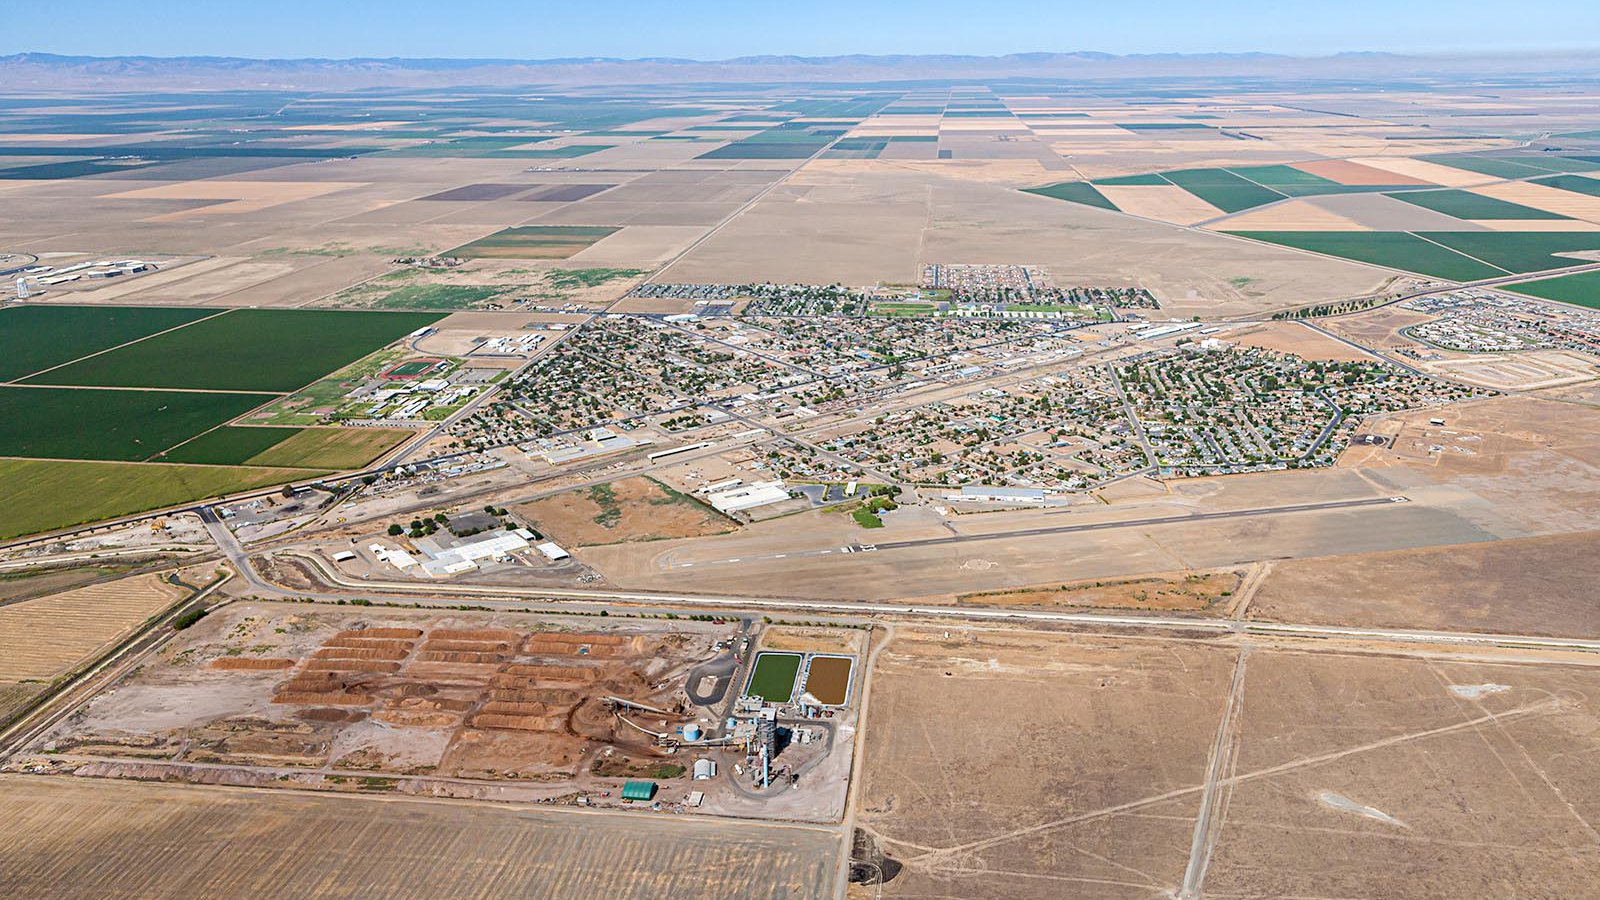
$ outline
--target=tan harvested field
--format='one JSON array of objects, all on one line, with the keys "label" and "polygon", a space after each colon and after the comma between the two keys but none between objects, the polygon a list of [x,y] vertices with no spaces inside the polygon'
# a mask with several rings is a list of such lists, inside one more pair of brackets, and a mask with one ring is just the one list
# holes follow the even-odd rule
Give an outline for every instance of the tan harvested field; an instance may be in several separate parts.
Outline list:
[{"label": "tan harvested field", "polygon": [[1291,200],[1238,214],[1209,227],[1220,230],[1239,231],[1370,231],[1371,227],[1306,200]]},{"label": "tan harvested field", "polygon": [[1298,355],[1306,359],[1340,361],[1372,361],[1373,356],[1320,333],[1299,322],[1291,321],[1276,321],[1229,333],[1223,338],[1247,347],[1254,347]]},{"label": "tan harvested field", "polygon": [[187,591],[164,582],[158,575],[147,573],[0,607],[0,680],[51,679],[124,637],[148,618],[182,597]]},{"label": "tan harvested field", "polygon": [[1097,189],[1120,210],[1128,214],[1175,224],[1188,225],[1222,216],[1224,212],[1180,187],[1173,185],[1152,185],[1148,186],[1101,186]]},{"label": "tan harvested field", "polygon": [[21,683],[0,681],[0,725],[9,722],[11,718],[22,710],[36,697],[47,689],[47,685],[41,682],[31,682]]},{"label": "tan harvested field", "polygon": [[1331,159],[1294,163],[1292,168],[1346,185],[1363,186],[1427,185],[1433,183],[1415,177],[1399,174],[1348,160],[1335,160]]},{"label": "tan harvested field", "polygon": [[68,590],[87,583],[127,571],[132,566],[119,563],[87,566],[42,567],[30,569],[10,569],[0,572],[0,601],[27,599]]},{"label": "tan harvested field", "polygon": [[0,809],[0,831],[9,836],[0,851],[0,892],[12,897],[45,896],[74,900],[111,896],[182,897],[340,898],[366,896],[421,900],[533,897],[573,900],[684,897],[802,898],[832,896],[839,851],[838,836],[827,829],[630,814],[491,808],[418,800],[306,796],[283,793],[136,783],[82,783],[64,779],[5,776],[0,784],[7,801]]},{"label": "tan harvested field", "polygon": [[1215,611],[1239,590],[1244,577],[1237,571],[1217,572],[1163,573],[1140,578],[1072,582],[1024,589],[957,595],[959,605],[1040,608],[1075,608],[1130,609],[1195,612]]},{"label": "tan harvested field", "polygon": [[[1591,223],[1600,223],[1600,197],[1529,182],[1506,182],[1498,184],[1487,185],[1474,189],[1474,193],[1566,216]],[[1554,221],[1556,223],[1573,226],[1572,230],[1589,230],[1581,227],[1581,223]]]},{"label": "tan harvested field", "polygon": [[1395,156],[1357,157],[1350,162],[1407,177],[1423,183],[1437,184],[1446,187],[1466,187],[1485,184],[1498,179],[1494,177],[1422,160]]},{"label": "tan harvested field", "polygon": [[1423,629],[1456,629],[1524,634],[1585,637],[1600,633],[1600,605],[1594,604],[1590,588],[1600,577],[1600,533],[1582,533],[1344,556],[1275,562],[1250,604],[1249,617],[1269,621]]},{"label": "tan harvested field", "polygon": [[884,897],[1041,898],[1153,897],[1183,877],[1210,742],[1227,692],[1232,652],[1202,645],[1017,633],[902,629],[877,657],[865,735],[865,756],[857,825],[873,834],[881,850],[904,868],[884,888]]},{"label": "tan harvested field", "polygon": [[654,480],[643,477],[631,477],[604,485],[577,489],[515,507],[513,512],[532,521],[539,530],[559,542],[574,546],[598,545],[722,534],[737,530],[738,524],[685,495],[674,495]]}]

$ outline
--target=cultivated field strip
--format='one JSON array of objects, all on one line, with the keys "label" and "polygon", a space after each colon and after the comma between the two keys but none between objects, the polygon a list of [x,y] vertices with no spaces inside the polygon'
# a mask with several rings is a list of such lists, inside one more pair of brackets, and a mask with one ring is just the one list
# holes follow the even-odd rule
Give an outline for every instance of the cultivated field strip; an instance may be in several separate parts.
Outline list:
[{"label": "cultivated field strip", "polygon": [[0,680],[50,679],[112,642],[183,595],[182,589],[163,582],[156,574],[128,578],[0,607]]},{"label": "cultivated field strip", "polygon": [[0,849],[0,896],[73,898],[130,897],[378,897],[426,900],[485,897],[610,898],[719,897],[784,898],[831,896],[838,854],[837,836],[821,829],[650,817],[644,814],[590,814],[346,797],[311,797],[136,783],[78,783],[55,779],[4,777],[0,784],[7,801],[0,810],[0,831],[11,836]]}]

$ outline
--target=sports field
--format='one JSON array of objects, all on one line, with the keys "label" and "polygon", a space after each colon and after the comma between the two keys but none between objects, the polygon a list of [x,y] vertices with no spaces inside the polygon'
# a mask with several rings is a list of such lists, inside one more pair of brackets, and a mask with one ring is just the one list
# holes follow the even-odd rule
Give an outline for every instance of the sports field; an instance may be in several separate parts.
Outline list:
[{"label": "sports field", "polygon": [[91,522],[244,490],[311,478],[324,473],[307,469],[171,465],[32,459],[0,459],[0,539]]},{"label": "sports field", "polygon": [[447,256],[466,258],[557,259],[567,259],[620,229],[608,226],[525,226],[508,228],[448,251]]},{"label": "sports field", "polygon": [[0,311],[0,382],[15,379],[215,314],[215,310],[151,307],[109,307],[21,306]]},{"label": "sports field", "polygon": [[803,658],[800,654],[764,651],[757,654],[746,694],[761,697],[769,703],[786,703],[793,697],[795,681]]},{"label": "sports field", "polygon": [[442,313],[347,311],[281,309],[239,309],[103,354],[79,361],[28,381],[41,384],[144,387],[286,392],[301,388],[319,377],[444,317]]},{"label": "sports field", "polygon": [[0,456],[69,459],[143,461],[191,437],[274,399],[270,394],[108,390],[60,388],[0,387]]},{"label": "sports field", "polygon": [[1508,290],[1541,298],[1593,308],[1600,308],[1600,272],[1585,272],[1507,286]]}]

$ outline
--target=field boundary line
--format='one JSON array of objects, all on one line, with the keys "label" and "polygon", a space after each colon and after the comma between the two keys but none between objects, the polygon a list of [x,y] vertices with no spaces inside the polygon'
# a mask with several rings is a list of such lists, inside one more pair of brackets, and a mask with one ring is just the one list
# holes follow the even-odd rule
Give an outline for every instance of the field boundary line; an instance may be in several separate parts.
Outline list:
[{"label": "field boundary line", "polygon": [[[98,351],[34,372],[26,374],[5,384],[13,385],[22,379],[31,378],[107,353],[117,350],[206,321],[225,315],[236,308],[223,308],[212,315],[197,318],[191,321]],[[111,305],[105,308],[116,308]]]}]

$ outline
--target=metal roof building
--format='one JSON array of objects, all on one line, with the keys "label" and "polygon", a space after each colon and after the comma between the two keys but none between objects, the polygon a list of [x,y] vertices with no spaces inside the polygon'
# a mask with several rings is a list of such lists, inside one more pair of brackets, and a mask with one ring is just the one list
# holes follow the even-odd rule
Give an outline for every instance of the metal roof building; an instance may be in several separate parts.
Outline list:
[{"label": "metal roof building", "polygon": [[657,788],[656,782],[650,781],[635,780],[626,782],[623,787],[621,797],[626,800],[647,802],[654,798]]}]

